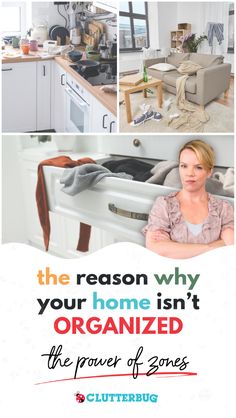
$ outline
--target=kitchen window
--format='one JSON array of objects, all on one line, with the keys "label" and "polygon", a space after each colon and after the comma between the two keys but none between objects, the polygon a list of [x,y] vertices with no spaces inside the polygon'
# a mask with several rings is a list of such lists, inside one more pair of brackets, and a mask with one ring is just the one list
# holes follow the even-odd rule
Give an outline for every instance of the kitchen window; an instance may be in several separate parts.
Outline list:
[{"label": "kitchen window", "polygon": [[26,24],[26,2],[3,2],[1,9],[1,30],[3,36],[25,36],[27,31]]},{"label": "kitchen window", "polygon": [[229,9],[229,18],[228,23],[229,21],[228,30],[228,48],[227,52],[230,53],[234,53],[234,3],[231,3]]},{"label": "kitchen window", "polygon": [[121,52],[140,51],[144,47],[149,47],[149,41],[148,18],[148,6],[146,2],[120,2],[120,9],[119,30],[120,50]]}]

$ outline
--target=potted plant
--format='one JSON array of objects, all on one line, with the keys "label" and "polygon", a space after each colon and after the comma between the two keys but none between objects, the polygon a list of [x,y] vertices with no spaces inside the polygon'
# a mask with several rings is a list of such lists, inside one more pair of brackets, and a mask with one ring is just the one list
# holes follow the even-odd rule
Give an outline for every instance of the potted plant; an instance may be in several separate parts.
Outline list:
[{"label": "potted plant", "polygon": [[183,52],[191,52],[196,53],[198,49],[198,47],[207,37],[206,35],[202,35],[198,37],[196,37],[196,34],[189,33],[187,34],[182,36],[178,39],[182,42],[182,48]]}]

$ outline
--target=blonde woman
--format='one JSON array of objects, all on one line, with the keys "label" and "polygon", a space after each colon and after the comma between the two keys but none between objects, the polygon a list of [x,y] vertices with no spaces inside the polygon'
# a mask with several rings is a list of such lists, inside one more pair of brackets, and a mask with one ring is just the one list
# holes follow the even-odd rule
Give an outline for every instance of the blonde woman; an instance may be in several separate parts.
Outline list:
[{"label": "blonde woman", "polygon": [[148,225],[143,229],[146,236],[146,247],[151,250],[161,255],[172,258],[183,259],[199,255],[213,249],[234,243],[234,229],[233,208],[230,203],[207,193],[205,186],[207,178],[211,176],[215,161],[214,151],[208,144],[201,140],[194,140],[185,144],[181,149],[179,153],[179,171],[182,184],[182,190],[156,199],[149,216]]}]

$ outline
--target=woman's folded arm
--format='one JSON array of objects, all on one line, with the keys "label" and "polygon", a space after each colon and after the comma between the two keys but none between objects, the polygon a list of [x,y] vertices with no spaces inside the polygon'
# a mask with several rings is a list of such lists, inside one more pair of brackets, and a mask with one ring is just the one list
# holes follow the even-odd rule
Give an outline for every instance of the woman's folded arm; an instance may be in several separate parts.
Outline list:
[{"label": "woman's folded arm", "polygon": [[181,243],[172,241],[166,232],[159,230],[155,231],[147,231],[146,236],[146,248],[160,255],[168,257],[175,259],[183,259],[193,257],[204,253],[213,249],[221,247],[227,245],[223,238],[215,241],[209,244],[203,244]]}]

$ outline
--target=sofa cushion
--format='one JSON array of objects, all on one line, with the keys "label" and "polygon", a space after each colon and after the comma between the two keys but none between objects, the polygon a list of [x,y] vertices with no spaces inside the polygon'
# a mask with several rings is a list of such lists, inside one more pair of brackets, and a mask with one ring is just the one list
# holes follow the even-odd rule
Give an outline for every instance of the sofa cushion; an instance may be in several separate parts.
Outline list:
[{"label": "sofa cushion", "polygon": [[[197,87],[196,76],[189,76],[186,81],[185,87],[185,91],[189,93],[196,94],[197,90]],[[163,78],[164,83],[171,86],[176,87],[176,79],[180,77],[180,75],[177,71],[173,71],[169,73],[165,73],[164,77]]]},{"label": "sofa cushion", "polygon": [[177,67],[179,66],[182,61],[189,59],[190,54],[188,53],[174,53],[167,57],[167,63],[171,64]]},{"label": "sofa cushion", "polygon": [[167,71],[176,70],[176,66],[173,65],[168,63],[158,63],[156,64],[155,64],[149,67],[150,68],[156,70],[167,72]]},{"label": "sofa cushion", "polygon": [[[157,69],[151,69],[149,66],[147,69],[148,76],[149,75],[155,78],[163,81],[164,76],[166,73],[166,72],[155,70]],[[173,72],[172,70],[171,73]]]},{"label": "sofa cushion", "polygon": [[225,58],[221,55],[200,54],[197,53],[191,53],[189,59],[194,62],[200,65],[205,68],[205,67],[218,65],[223,63],[224,59]]},{"label": "sofa cushion", "polygon": [[197,73],[197,71],[203,68],[202,66],[197,63],[194,62],[189,60],[187,60],[180,64],[180,65],[177,70],[180,74],[183,74],[192,75],[196,73]]}]

